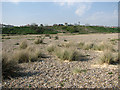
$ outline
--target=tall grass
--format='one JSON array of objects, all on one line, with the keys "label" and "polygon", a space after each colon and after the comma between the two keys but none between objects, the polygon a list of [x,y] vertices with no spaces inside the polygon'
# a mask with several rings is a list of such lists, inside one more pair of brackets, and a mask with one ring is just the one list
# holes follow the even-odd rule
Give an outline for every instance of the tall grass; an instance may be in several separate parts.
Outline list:
[{"label": "tall grass", "polygon": [[19,68],[17,61],[12,59],[8,54],[4,52],[2,55],[2,73],[3,79],[9,78],[9,79],[14,76],[15,76],[16,73],[18,68]]},{"label": "tall grass", "polygon": [[76,61],[83,59],[84,59],[84,56],[79,52],[75,49],[69,48],[56,48],[56,49],[54,53],[56,56],[62,60]]},{"label": "tall grass", "polygon": [[112,52],[108,51],[105,51],[101,57],[100,55],[100,58],[98,62],[100,64],[104,64],[105,63],[109,64],[113,64],[115,59],[114,54],[113,56]]},{"label": "tall grass", "polygon": [[42,39],[36,38],[38,39],[35,39],[34,43],[37,44],[42,44],[43,43],[43,39],[41,38]]},{"label": "tall grass", "polygon": [[22,63],[33,62],[38,60],[38,58],[41,58],[43,54],[42,53],[39,49],[34,48],[34,49],[29,47],[29,48],[23,50],[15,51],[14,55],[15,54],[13,57],[13,59],[18,61],[18,63]]},{"label": "tall grass", "polygon": [[20,67],[19,68],[19,63],[25,63],[37,61],[39,58],[45,57],[45,56],[41,50],[37,48],[36,48],[33,46],[28,46],[28,47],[24,49],[20,49],[13,51],[15,52],[11,54],[13,55],[9,55],[9,53],[3,53],[2,58],[2,72],[3,78],[7,78],[15,76],[15,75],[17,71]]},{"label": "tall grass", "polygon": [[92,49],[102,51],[108,50],[111,51],[115,51],[115,50],[112,45],[108,43],[103,42],[98,45],[95,45],[97,46]]},{"label": "tall grass", "polygon": [[70,48],[71,47],[75,47],[75,44],[72,42],[67,42],[65,43],[60,44],[57,46],[61,47]]},{"label": "tall grass", "polygon": [[56,48],[56,45],[50,45],[47,47],[47,51],[50,53],[54,52]]},{"label": "tall grass", "polygon": [[20,49],[26,49],[28,45],[26,40],[22,41],[20,44],[20,46],[19,44]]},{"label": "tall grass", "polygon": [[115,51],[115,50],[111,44],[109,43],[101,42],[103,43],[97,43],[99,44],[95,43],[97,44],[93,43],[86,43],[88,44],[84,43],[80,42],[80,44],[79,42],[77,46],[82,49],[87,50],[94,50],[103,51],[107,50],[111,51]]}]

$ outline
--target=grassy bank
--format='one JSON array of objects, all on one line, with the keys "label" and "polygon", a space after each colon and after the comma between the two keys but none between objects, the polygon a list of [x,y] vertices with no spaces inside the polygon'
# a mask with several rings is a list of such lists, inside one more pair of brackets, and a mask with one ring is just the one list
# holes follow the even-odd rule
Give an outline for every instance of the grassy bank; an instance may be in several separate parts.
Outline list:
[{"label": "grassy bank", "polygon": [[25,27],[14,27],[8,28],[4,28],[3,27],[2,34],[50,34],[65,33],[76,33],[81,34],[96,33],[119,33],[120,31],[118,31],[118,28],[103,27],[93,26],[41,26],[43,27],[37,26],[32,26],[28,27],[24,26]]}]

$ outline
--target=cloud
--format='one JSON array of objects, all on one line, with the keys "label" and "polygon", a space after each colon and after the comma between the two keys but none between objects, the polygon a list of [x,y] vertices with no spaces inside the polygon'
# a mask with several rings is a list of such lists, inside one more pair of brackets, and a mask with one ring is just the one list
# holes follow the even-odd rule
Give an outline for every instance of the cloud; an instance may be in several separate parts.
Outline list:
[{"label": "cloud", "polygon": [[59,0],[53,0],[53,2],[59,4],[61,6],[65,6],[63,5],[67,6],[71,6],[77,1],[73,0],[61,0],[63,1]]},{"label": "cloud", "polygon": [[[64,0],[62,2],[58,2],[58,0],[54,0],[55,3],[59,4],[60,6],[67,6],[70,7],[70,6],[73,6],[74,4],[75,8],[76,8],[75,13],[76,15],[81,16],[85,14],[91,7],[92,6],[92,2],[87,2],[87,1],[90,1],[90,0]],[[82,2],[82,1],[84,1]],[[83,3],[83,2],[85,2]],[[87,2],[87,3],[86,2]]]},{"label": "cloud", "polygon": [[92,14],[88,17],[85,19],[83,20],[86,21],[88,23],[93,24],[104,25],[102,24],[107,25],[118,25],[118,21],[116,20],[118,20],[118,16],[116,10],[114,10],[113,13],[101,12],[97,12],[93,14]]},{"label": "cloud", "polygon": [[81,16],[83,15],[91,8],[92,4],[93,3],[83,3],[79,5],[75,12],[76,15]]}]

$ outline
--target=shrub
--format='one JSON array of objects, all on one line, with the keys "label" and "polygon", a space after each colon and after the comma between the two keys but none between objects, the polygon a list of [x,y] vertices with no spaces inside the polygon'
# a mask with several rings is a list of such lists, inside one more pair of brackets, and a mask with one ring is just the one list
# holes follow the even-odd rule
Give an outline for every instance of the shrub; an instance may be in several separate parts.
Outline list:
[{"label": "shrub", "polygon": [[29,52],[29,61],[32,62],[39,60],[38,59],[38,58],[42,58],[43,56],[42,52],[39,50],[37,49],[33,52]]},{"label": "shrub", "polygon": [[114,58],[111,52],[109,51],[105,51],[101,57],[100,56],[99,64],[107,63],[108,64],[112,64],[114,62]]},{"label": "shrub", "polygon": [[14,76],[15,76],[15,75],[17,71],[18,68],[19,70],[19,67],[16,61],[10,58],[7,53],[3,53],[2,58],[2,73],[3,79],[7,78],[11,79],[9,78]]},{"label": "shrub", "polygon": [[50,37],[50,35],[49,34],[45,34],[45,37]]},{"label": "shrub", "polygon": [[57,36],[55,36],[55,40],[58,40],[60,38]]},{"label": "shrub", "polygon": [[[38,60],[38,58],[40,58],[44,57],[40,49],[37,49],[33,47],[28,47],[28,48],[23,50],[15,51],[13,55],[13,60],[15,60],[19,62],[17,63],[22,63],[33,62]],[[15,54],[15,55],[14,56],[14,54]]]},{"label": "shrub", "polygon": [[25,40],[26,41],[22,41],[19,46],[21,50],[22,49],[26,49],[28,45],[27,46],[27,41]]},{"label": "shrub", "polygon": [[15,43],[15,45],[19,45],[19,43]]},{"label": "shrub", "polygon": [[34,43],[37,44],[43,43],[43,39],[35,39]]},{"label": "shrub", "polygon": [[120,53],[119,51],[115,57],[114,62],[114,63],[118,63],[119,64],[120,57]]},{"label": "shrub", "polygon": [[50,39],[53,37],[49,36],[49,40]]},{"label": "shrub", "polygon": [[55,45],[49,45],[47,49],[48,52],[51,53],[55,51],[56,47]]},{"label": "shrub", "polygon": [[94,50],[105,51],[103,50],[115,51],[112,45],[107,43],[103,43],[105,42],[101,43],[101,44],[96,46],[94,49]]},{"label": "shrub", "polygon": [[84,42],[80,42],[79,44],[78,42],[78,47],[80,48],[84,48],[82,47],[86,44]]},{"label": "shrub", "polygon": [[30,52],[35,52],[36,48],[35,46],[29,46],[25,49]]},{"label": "shrub", "polygon": [[79,60],[83,59],[84,56],[76,50],[75,49],[67,48],[57,48],[55,51],[55,55],[62,60],[76,61]]},{"label": "shrub", "polygon": [[35,54],[36,57],[39,58],[40,58],[44,57],[44,55],[40,49],[36,49]]},{"label": "shrub", "polygon": [[20,63],[25,63],[29,62],[29,52],[26,51],[28,50],[20,50],[15,52],[14,53],[13,60],[17,60],[19,64]]},{"label": "shrub", "polygon": [[65,42],[68,42],[66,41],[68,40],[64,39]]},{"label": "shrub", "polygon": [[69,48],[74,46],[76,45],[72,42],[68,42],[60,44],[57,46],[62,47]]},{"label": "shrub", "polygon": [[88,50],[89,50],[95,47],[95,44],[93,43],[89,43],[91,44],[87,44],[83,46],[83,49]]}]

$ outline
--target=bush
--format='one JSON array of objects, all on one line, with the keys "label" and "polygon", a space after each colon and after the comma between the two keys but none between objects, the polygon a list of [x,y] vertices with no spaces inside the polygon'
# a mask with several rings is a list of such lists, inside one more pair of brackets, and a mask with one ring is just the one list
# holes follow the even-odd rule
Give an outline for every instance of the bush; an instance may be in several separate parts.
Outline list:
[{"label": "bush", "polygon": [[38,58],[44,57],[41,51],[40,50],[33,47],[28,47],[27,49],[16,51],[13,53],[16,55],[13,55],[13,60],[19,61],[18,62],[18,63],[22,63],[33,62],[38,60]]},{"label": "bush", "polygon": [[29,60],[30,62],[34,62],[38,60],[38,58],[42,58],[43,56],[42,52],[39,50],[37,49],[33,52],[29,52]]},{"label": "bush", "polygon": [[111,52],[109,51],[105,51],[101,57],[100,58],[99,62],[97,63],[102,64],[107,63],[108,64],[112,64],[114,62],[114,58]]},{"label": "bush", "polygon": [[76,61],[83,59],[84,56],[76,50],[75,49],[67,48],[57,48],[55,51],[55,55],[62,60]]},{"label": "bush", "polygon": [[51,53],[55,51],[56,47],[55,45],[49,45],[47,49],[48,52]]},{"label": "bush", "polygon": [[43,39],[35,39],[34,43],[37,44],[43,43]]},{"label": "bush", "polygon": [[65,42],[68,42],[66,41],[68,40],[64,39]]},{"label": "bush", "polygon": [[83,46],[83,49],[88,50],[93,49],[95,46],[95,44],[91,43],[89,44],[87,44]]},{"label": "bush", "polygon": [[45,34],[45,37],[50,37],[50,35],[49,34]]},{"label": "bush", "polygon": [[17,62],[10,57],[9,57],[7,53],[3,53],[2,58],[2,73],[3,79],[9,78],[9,80],[11,76],[12,77],[16,75],[17,69],[19,69],[19,67],[17,63]]},{"label": "bush", "polygon": [[15,52],[14,53],[13,60],[19,61],[17,62],[19,63],[25,63],[29,62],[29,52],[26,51],[28,50],[20,50]]},{"label": "bush", "polygon": [[105,42],[101,43],[101,44],[96,46],[95,48],[94,46],[94,50],[104,51],[107,50],[111,51],[115,51],[112,45],[107,43],[103,43]]},{"label": "bush", "polygon": [[72,42],[68,42],[60,44],[57,46],[62,47],[69,48],[74,46],[76,45]]},{"label": "bush", "polygon": [[55,36],[55,40],[58,40],[60,38],[57,36]]},{"label": "bush", "polygon": [[22,41],[19,46],[21,50],[22,49],[26,49],[28,45],[27,46],[27,41],[25,40],[26,41]]},{"label": "bush", "polygon": [[80,42],[79,44],[78,42],[78,47],[80,48],[84,48],[82,47],[86,44],[84,42]]},{"label": "bush", "polygon": [[114,62],[114,63],[118,63],[119,64],[120,57],[120,53],[119,51],[115,57]]}]

